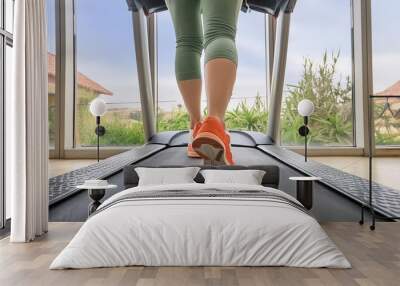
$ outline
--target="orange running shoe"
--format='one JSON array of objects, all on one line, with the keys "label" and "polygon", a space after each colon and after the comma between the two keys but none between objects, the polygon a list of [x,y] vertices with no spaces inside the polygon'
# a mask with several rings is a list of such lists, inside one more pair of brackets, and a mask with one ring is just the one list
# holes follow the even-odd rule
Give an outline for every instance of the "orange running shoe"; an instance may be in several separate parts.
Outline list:
[{"label": "orange running shoe", "polygon": [[225,130],[223,124],[219,118],[212,116],[208,116],[203,122],[199,130],[192,143],[194,149],[203,159],[224,163],[227,165],[235,165],[232,156],[230,142],[230,137]]},{"label": "orange running shoe", "polygon": [[201,158],[201,157],[193,148],[192,143],[191,143],[198,133],[199,130],[201,126],[201,122],[197,122],[199,123],[196,123],[193,129],[194,130],[190,130],[189,139],[190,140],[188,144],[187,151],[187,153],[188,157],[193,158]]}]

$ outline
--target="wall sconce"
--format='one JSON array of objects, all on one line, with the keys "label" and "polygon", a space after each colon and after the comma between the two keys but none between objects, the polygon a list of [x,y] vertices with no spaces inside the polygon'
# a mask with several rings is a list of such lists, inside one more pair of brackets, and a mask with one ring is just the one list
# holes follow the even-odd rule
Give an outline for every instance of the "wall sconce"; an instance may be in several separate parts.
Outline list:
[{"label": "wall sconce", "polygon": [[298,105],[298,111],[301,116],[303,116],[304,120],[304,124],[298,129],[299,134],[305,138],[305,147],[304,152],[305,162],[307,162],[307,158],[308,154],[307,153],[307,135],[309,134],[308,121],[309,116],[313,115],[314,110],[314,106],[313,102],[307,99],[303,99],[305,100],[300,101]]},{"label": "wall sconce", "polygon": [[107,107],[105,102],[101,99],[97,98],[90,103],[90,108],[89,108],[92,115],[96,117],[96,127],[95,132],[97,136],[97,160],[99,163],[99,156],[100,136],[104,135],[106,131],[105,127],[100,125],[100,117],[104,115],[107,111]]}]

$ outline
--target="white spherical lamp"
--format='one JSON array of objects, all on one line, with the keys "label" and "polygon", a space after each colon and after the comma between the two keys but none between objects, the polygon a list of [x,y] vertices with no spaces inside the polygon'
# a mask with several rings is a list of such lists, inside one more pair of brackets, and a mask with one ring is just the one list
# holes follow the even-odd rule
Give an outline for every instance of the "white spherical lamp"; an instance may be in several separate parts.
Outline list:
[{"label": "white spherical lamp", "polygon": [[99,163],[100,155],[100,137],[104,135],[106,131],[104,127],[100,125],[100,117],[104,115],[107,111],[107,106],[104,100],[97,98],[90,103],[90,105],[89,109],[92,115],[95,116],[96,120],[96,126],[95,133],[97,136],[97,159]]},{"label": "white spherical lamp", "polygon": [[313,102],[307,99],[304,99],[298,103],[298,112],[304,119],[304,123],[299,129],[299,135],[304,137],[305,141],[304,148],[304,154],[305,162],[307,162],[308,153],[307,150],[307,134],[308,136],[310,130],[309,129],[308,125],[309,117],[313,114],[314,110],[314,106]]},{"label": "white spherical lamp", "polygon": [[104,100],[97,98],[90,103],[90,108],[89,108],[92,115],[97,117],[99,116],[103,116],[107,111],[107,106]]},{"label": "white spherical lamp", "polygon": [[298,107],[298,111],[301,116],[306,117],[310,116],[314,111],[314,106],[313,102],[307,99],[303,99],[303,100],[299,102]]}]

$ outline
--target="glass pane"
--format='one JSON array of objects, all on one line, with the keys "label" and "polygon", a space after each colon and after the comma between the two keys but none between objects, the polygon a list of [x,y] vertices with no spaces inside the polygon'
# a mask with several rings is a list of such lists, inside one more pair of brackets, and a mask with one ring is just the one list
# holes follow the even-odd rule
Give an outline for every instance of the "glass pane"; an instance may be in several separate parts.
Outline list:
[{"label": "glass pane", "polygon": [[303,118],[298,114],[297,105],[303,99],[310,99],[315,104],[315,111],[309,122],[310,134],[310,143],[317,146],[348,145],[353,145],[352,77],[351,32],[351,11],[350,0],[303,0],[297,2],[291,21],[291,26],[284,91],[284,98],[282,108],[281,135],[281,144],[286,145],[301,145],[305,141],[298,133],[298,129],[303,123]]},{"label": "glass pane", "polygon": [[[228,128],[250,130],[265,131],[267,116],[265,98],[266,91],[265,84],[265,56],[264,15],[260,13],[240,13],[238,25],[238,29],[236,42],[238,51],[239,63],[236,83],[226,117],[226,121]],[[168,12],[162,12],[157,15],[158,27],[158,71],[159,75],[158,86],[158,125],[159,131],[188,129],[189,118],[177,86],[175,78],[174,57],[175,59],[175,35],[171,18]],[[202,103],[202,110],[206,111],[206,97],[203,86]]]},{"label": "glass pane", "polygon": [[400,98],[387,98],[384,96],[400,96],[400,39],[398,31],[400,20],[397,14],[400,8],[400,2],[397,0],[386,0],[386,1],[372,0],[372,36],[373,58],[373,84],[374,94],[383,97],[375,100],[374,104],[375,128],[375,140],[377,145],[400,145]]},{"label": "glass pane", "polygon": [[5,18],[6,20],[5,27],[8,32],[13,33],[13,29],[14,11],[14,0],[5,0]]},{"label": "glass pane", "polygon": [[[0,229],[4,227],[5,218],[4,213],[6,205],[5,200],[5,192],[6,188],[4,186],[5,173],[4,166],[4,160],[5,130],[4,122],[5,114],[5,110],[6,110],[4,105],[5,101],[5,95],[3,91],[3,84],[4,86],[3,78],[4,62],[3,53],[0,53],[0,62],[2,66],[0,70]],[[0,51],[3,51],[4,37],[0,34]]]},{"label": "glass pane", "polygon": [[236,42],[238,54],[238,62],[237,77],[231,100],[225,117],[228,128],[232,129],[247,130],[265,132],[267,124],[266,87],[265,41],[265,25],[264,14],[255,12],[249,13],[240,13],[238,24]]},{"label": "glass pane", "polygon": [[[12,88],[12,77],[11,79],[12,72],[13,58],[12,53],[12,49],[10,46],[6,45],[6,57],[5,61],[6,65],[5,70],[5,88],[6,96],[11,93]],[[10,218],[11,216],[11,195],[10,188],[6,188],[6,218]]]},{"label": "glass pane", "polygon": [[57,0],[47,0],[46,3],[48,42],[48,107],[49,129],[49,148],[54,150],[55,144],[55,135],[56,128],[55,124],[56,118],[56,104],[55,106],[56,96],[55,92],[56,90],[55,83],[56,69],[55,62],[56,64],[55,57],[56,50],[55,45],[56,45],[55,40],[55,2]]},{"label": "glass pane", "polygon": [[4,28],[3,27],[3,6],[1,5],[2,1],[0,0],[0,29]]},{"label": "glass pane", "polygon": [[[165,11],[157,14],[158,54],[158,131],[177,130],[184,130],[189,128],[189,117],[180,94],[176,83],[174,63],[175,53],[175,34],[171,18],[169,12]],[[205,108],[206,101],[202,101],[203,108]]]},{"label": "glass pane", "polygon": [[[107,103],[108,111],[101,121],[106,130],[106,134],[101,138],[101,145],[112,146],[122,146],[142,144],[144,140],[143,129],[141,114],[132,27],[132,18],[125,0],[112,1],[104,0],[76,0],[77,39],[77,52],[76,56],[77,70],[76,78],[77,84],[75,106],[75,141],[77,146],[93,146],[97,143],[95,132],[95,118],[89,113],[89,105],[92,100],[99,97]],[[99,19],[109,19],[103,22]]]}]

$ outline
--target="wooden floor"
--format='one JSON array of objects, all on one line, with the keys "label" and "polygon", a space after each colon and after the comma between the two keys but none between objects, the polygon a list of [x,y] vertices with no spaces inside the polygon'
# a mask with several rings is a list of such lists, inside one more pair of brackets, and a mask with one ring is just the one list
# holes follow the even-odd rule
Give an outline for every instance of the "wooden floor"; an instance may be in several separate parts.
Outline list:
[{"label": "wooden floor", "polygon": [[[396,189],[400,191],[400,182],[398,179],[398,174],[400,174],[400,157],[378,157],[373,159],[373,180],[378,183]],[[369,173],[368,157],[355,156],[337,157],[334,156],[330,157],[313,157],[310,159],[346,172],[363,178],[368,179]]]},{"label": "wooden floor", "polygon": [[[374,159],[374,181],[392,188],[400,190],[400,183],[396,175],[400,173],[400,157],[380,157]],[[345,157],[311,157],[311,159],[355,175],[368,179],[368,158],[359,156],[347,156]],[[49,160],[49,178],[55,176],[66,173],[71,171],[97,162],[98,161],[89,159],[87,160]]]},{"label": "wooden floor", "polygon": [[379,285],[385,286],[400,285],[400,223],[379,223],[375,232],[370,232],[367,225],[361,226],[355,223],[335,223],[323,224],[324,228],[332,239],[344,253],[352,264],[353,268],[348,270],[336,269],[312,269],[277,267],[134,267],[80,270],[48,270],[49,264],[68,242],[80,227],[81,223],[51,223],[49,233],[36,241],[28,244],[10,244],[7,238],[0,241],[0,285],[5,286],[30,285],[48,285],[57,286],[66,285],[70,286],[79,285],[131,285],[142,286],[165,285],[169,286],[190,285],[224,285],[231,286],[238,285],[247,286],[254,285],[258,286],[265,285],[360,285],[364,286]]},{"label": "wooden floor", "polygon": [[87,159],[81,160],[83,159],[75,160],[60,160],[52,159],[50,160],[49,161],[49,168],[48,177],[50,178],[73,171],[74,170],[88,166],[97,162],[97,160]]}]

